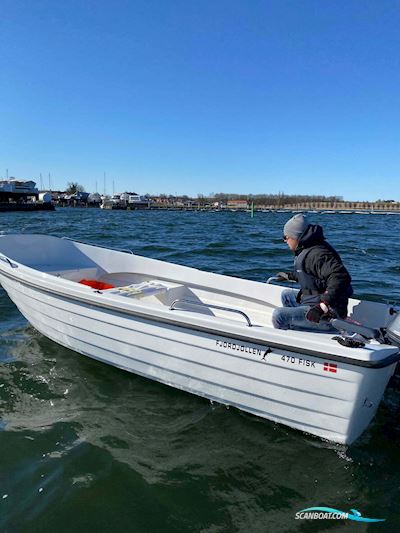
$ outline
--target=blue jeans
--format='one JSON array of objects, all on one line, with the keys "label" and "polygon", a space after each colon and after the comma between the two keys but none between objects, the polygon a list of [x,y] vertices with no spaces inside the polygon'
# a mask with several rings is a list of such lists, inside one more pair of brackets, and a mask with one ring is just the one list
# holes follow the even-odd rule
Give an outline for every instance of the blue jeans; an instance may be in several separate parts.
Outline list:
[{"label": "blue jeans", "polygon": [[306,319],[306,315],[311,307],[310,305],[301,305],[296,302],[297,290],[285,289],[281,295],[281,299],[283,307],[276,308],[273,313],[272,318],[273,327],[279,329],[305,330],[329,332],[335,330],[328,322],[324,321],[317,323],[312,322]]}]

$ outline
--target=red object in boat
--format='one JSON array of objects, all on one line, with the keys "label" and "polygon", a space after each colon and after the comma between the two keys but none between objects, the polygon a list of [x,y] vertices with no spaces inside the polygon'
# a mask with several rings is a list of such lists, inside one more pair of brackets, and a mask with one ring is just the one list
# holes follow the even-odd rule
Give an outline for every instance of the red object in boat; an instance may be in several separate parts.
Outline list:
[{"label": "red object in boat", "polygon": [[94,289],[100,290],[104,290],[113,288],[116,286],[109,284],[105,283],[95,280],[85,279],[83,279],[78,282],[81,284],[86,285]]}]

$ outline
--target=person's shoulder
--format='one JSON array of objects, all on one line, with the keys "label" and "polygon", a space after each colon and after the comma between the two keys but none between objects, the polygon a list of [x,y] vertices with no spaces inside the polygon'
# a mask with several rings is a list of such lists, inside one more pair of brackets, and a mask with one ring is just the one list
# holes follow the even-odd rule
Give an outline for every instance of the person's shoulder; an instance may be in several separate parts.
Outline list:
[{"label": "person's shoulder", "polygon": [[322,251],[326,250],[327,251],[331,251],[335,252],[335,249],[328,241],[324,240],[320,242],[311,247],[313,249],[316,251]]},{"label": "person's shoulder", "polygon": [[307,252],[312,254],[319,253],[325,250],[327,251],[333,248],[325,241],[321,241],[321,242],[316,243],[306,249]]},{"label": "person's shoulder", "polygon": [[307,253],[305,257],[306,260],[310,260],[330,257],[330,256],[334,255],[338,255],[334,248],[326,241],[317,244],[307,249],[306,248]]}]

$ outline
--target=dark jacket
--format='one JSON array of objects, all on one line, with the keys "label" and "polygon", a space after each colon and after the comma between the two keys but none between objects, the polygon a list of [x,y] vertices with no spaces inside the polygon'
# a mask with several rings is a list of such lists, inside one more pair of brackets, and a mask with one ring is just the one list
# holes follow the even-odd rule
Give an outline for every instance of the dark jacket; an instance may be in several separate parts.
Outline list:
[{"label": "dark jacket", "polygon": [[[310,224],[301,237],[300,236],[299,244],[295,251],[296,258],[305,250],[303,265],[304,272],[314,278],[319,295],[315,296],[314,302],[322,301],[328,304],[339,317],[345,317],[347,313],[348,298],[352,295],[351,278],[347,270],[343,264],[339,255],[331,245],[325,241],[322,226]],[[302,283],[304,284],[304,277],[294,271],[293,278],[300,282],[301,290],[298,297],[299,303],[310,303],[310,291],[306,290]]]}]

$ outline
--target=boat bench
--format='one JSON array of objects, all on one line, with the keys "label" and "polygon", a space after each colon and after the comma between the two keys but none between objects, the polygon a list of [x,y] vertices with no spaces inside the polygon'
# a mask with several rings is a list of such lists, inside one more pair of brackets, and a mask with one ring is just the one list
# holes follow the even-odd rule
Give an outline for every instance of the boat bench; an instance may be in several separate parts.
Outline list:
[{"label": "boat bench", "polygon": [[[83,279],[92,279],[116,286],[111,289],[105,289],[104,291],[124,297],[141,298],[146,297],[147,300],[153,296],[159,302],[169,307],[175,300],[183,298],[198,299],[189,288],[182,284],[151,278],[147,276],[139,274],[113,273],[106,273],[101,269],[97,267],[79,268],[66,269],[63,267],[57,268],[57,265],[42,265],[41,270],[51,275],[79,283]],[[146,283],[160,286],[160,290],[151,290],[145,291],[135,290],[136,286],[144,285]]]},{"label": "boat bench", "polygon": [[72,281],[78,282],[84,279],[97,279],[104,271],[98,267],[74,268],[69,269],[65,269],[65,266],[57,268],[57,265],[47,265],[42,265],[39,270],[51,275]]},{"label": "boat bench", "polygon": [[107,293],[120,296],[124,298],[141,299],[146,299],[146,303],[154,302],[152,303],[162,304],[167,307],[170,308],[173,303],[179,301],[185,301],[189,300],[192,302],[202,304],[202,306],[191,308],[191,311],[200,314],[214,315],[214,313],[196,296],[190,288],[185,285],[168,281],[155,279],[150,279],[140,283],[136,283],[117,287],[103,291]]},{"label": "boat bench", "polygon": [[161,297],[161,294],[165,296],[168,292],[171,299],[172,297],[171,293],[178,291],[184,287],[183,285],[164,281],[162,280],[151,279],[137,283],[132,283],[107,289],[104,291],[110,294],[117,295],[127,298],[141,298],[153,296]]}]

